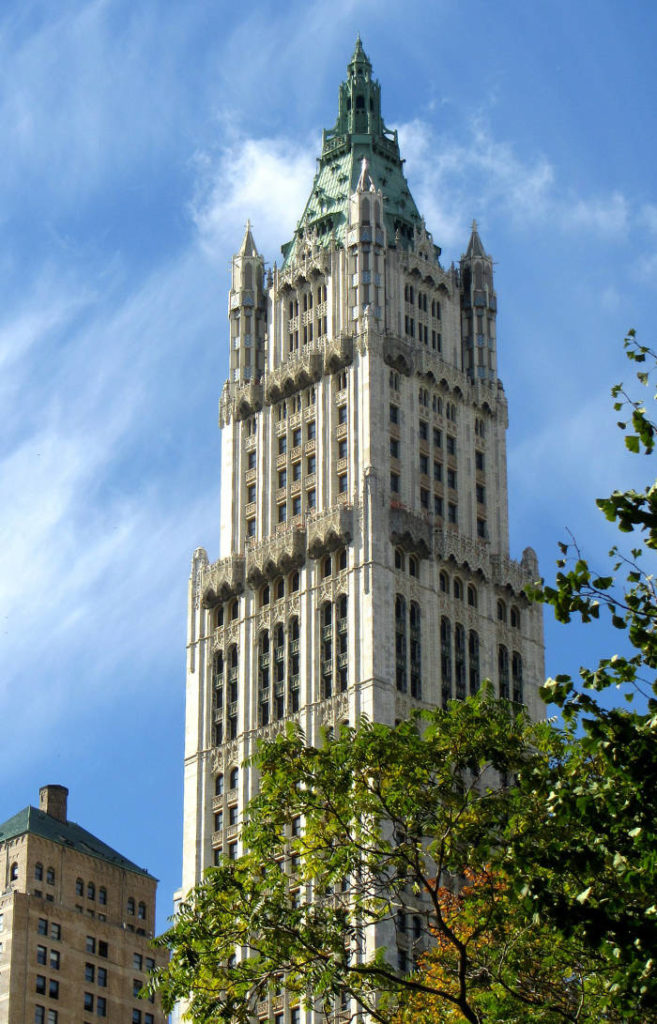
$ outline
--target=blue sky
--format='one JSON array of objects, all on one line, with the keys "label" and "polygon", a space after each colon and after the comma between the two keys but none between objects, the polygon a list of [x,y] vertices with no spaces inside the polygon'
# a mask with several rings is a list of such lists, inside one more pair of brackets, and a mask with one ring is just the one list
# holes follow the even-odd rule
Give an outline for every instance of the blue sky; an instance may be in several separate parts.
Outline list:
[{"label": "blue sky", "polygon": [[[257,243],[271,264],[290,235],[309,191],[323,128],[334,125],[339,84],[359,31],[382,86],[384,119],[399,130],[411,191],[448,264],[464,251],[473,215],[496,264],[500,368],[511,410],[508,443],[512,554],[532,543],[548,577],[567,526],[600,562],[614,538],[593,506],[594,497],[647,476],[650,468],[626,456],[610,410],[609,386],[628,377],[621,339],[631,325],[651,343],[657,275],[656,6],[650,2],[469,0],[252,3],[99,0],[90,2],[7,0],[0,15],[0,399],[4,428],[0,437],[0,712],[5,740],[0,753],[0,821],[36,798],[39,785],[52,781],[70,786],[70,816],[160,877],[159,918],[164,924],[180,871],[186,593],[191,553],[200,544],[217,558],[219,459],[217,400],[226,372],[226,295],[229,261],[250,216]],[[556,626],[546,617],[547,671],[566,671],[618,643],[605,624],[587,632]]]}]

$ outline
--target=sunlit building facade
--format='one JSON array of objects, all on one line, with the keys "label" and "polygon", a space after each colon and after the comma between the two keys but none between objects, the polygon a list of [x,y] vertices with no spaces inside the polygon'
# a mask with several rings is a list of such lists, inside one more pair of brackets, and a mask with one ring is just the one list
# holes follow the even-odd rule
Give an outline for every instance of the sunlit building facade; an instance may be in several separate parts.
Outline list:
[{"label": "sunlit building facade", "polygon": [[[393,724],[418,707],[464,698],[489,678],[501,696],[526,704],[533,715],[543,714],[537,688],[543,679],[542,611],[524,598],[523,587],[539,575],[535,553],[527,547],[518,562],[509,555],[506,452],[507,403],[497,370],[497,304],[492,263],[474,224],[460,263],[446,268],[405,181],[396,132],[384,126],[379,85],[359,40],[340,89],[336,127],[323,133],[322,152],[307,204],[279,265],[267,269],[249,224],[233,262],[228,307],[229,374],[218,405],[222,439],[219,559],[211,563],[202,547],[193,556],[189,598],[184,815],[183,893],[221,856],[238,856],[240,816],[256,785],[247,763],[259,739],[273,736],[289,718],[301,724],[309,743],[359,716]],[[277,1005],[260,1008],[284,1021],[301,1022],[304,1013],[279,997]]]}]

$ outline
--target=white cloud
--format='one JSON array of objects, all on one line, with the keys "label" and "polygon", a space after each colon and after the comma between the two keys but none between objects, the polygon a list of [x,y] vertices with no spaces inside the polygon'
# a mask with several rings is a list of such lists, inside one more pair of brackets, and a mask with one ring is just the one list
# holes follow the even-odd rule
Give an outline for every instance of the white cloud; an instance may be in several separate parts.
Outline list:
[{"label": "white cloud", "polygon": [[247,219],[251,220],[255,239],[260,251],[274,258],[278,253],[281,242],[291,238],[298,218],[310,193],[315,167],[314,147],[284,138],[251,138],[232,132],[233,137],[214,162],[207,156],[202,157],[203,181],[194,206],[193,215],[204,244],[213,252],[235,251],[239,246]]},{"label": "white cloud", "polygon": [[619,236],[627,231],[630,218],[629,201],[618,191],[599,197],[576,196],[559,187],[555,166],[543,156],[521,160],[510,143],[494,139],[481,117],[471,121],[466,139],[445,138],[437,135],[431,124],[417,119],[399,127],[400,144],[405,157],[407,174],[416,200],[436,238],[448,245],[463,244],[472,215],[481,217],[492,211],[509,219],[519,226],[531,226],[548,223],[564,232],[578,231],[600,236]]}]

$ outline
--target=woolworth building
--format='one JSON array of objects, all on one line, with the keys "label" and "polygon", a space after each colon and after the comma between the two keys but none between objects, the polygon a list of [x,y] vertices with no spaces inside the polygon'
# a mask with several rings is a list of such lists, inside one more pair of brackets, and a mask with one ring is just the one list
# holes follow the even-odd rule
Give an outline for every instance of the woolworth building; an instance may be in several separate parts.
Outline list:
[{"label": "woolworth building", "polygon": [[[270,738],[291,719],[299,723],[310,743],[363,715],[392,725],[417,707],[439,705],[475,692],[486,678],[501,696],[526,704],[531,715],[542,716],[543,647],[541,607],[528,604],[522,589],[539,576],[536,555],[527,547],[518,562],[509,555],[506,452],[507,402],[497,370],[497,303],[492,262],[474,223],[463,257],[446,269],[405,180],[396,131],[387,128],[381,115],[381,90],[359,39],[339,91],[337,121],[323,136],[317,172],[292,240],[282,246],[282,261],[267,270],[249,224],[233,261],[228,306],[229,377],[220,393],[219,418],[222,439],[219,559],[211,563],[203,547],[194,553],[189,594],[184,807],[183,894],[223,855],[238,856],[240,815],[255,789],[250,768],[244,766],[261,738]],[[285,1010],[284,1020],[300,1021],[299,1010]]]}]

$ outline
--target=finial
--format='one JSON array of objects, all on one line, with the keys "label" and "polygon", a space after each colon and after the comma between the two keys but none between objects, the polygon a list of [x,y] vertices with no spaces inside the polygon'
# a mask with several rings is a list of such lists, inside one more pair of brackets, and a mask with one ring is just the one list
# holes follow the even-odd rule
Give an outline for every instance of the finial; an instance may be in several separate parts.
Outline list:
[{"label": "finial", "polygon": [[473,218],[472,225],[472,230],[473,232],[477,232],[478,228],[477,222],[475,218]]}]

